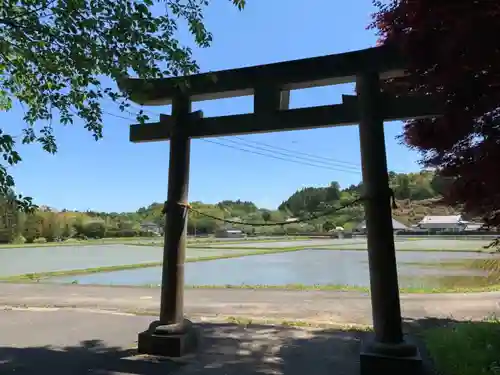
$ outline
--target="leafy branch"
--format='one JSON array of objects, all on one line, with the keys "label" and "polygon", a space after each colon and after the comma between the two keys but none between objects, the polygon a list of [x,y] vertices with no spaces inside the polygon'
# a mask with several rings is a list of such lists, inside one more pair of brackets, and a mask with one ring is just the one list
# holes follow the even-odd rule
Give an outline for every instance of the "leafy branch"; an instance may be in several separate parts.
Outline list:
[{"label": "leafy branch", "polygon": [[[83,120],[84,126],[97,141],[102,137],[103,126],[101,102],[105,99],[118,103],[121,112],[130,106],[127,95],[114,87],[105,87],[102,82],[104,76],[114,81],[126,75],[134,75],[147,79],[193,74],[200,69],[193,58],[191,49],[181,44],[176,38],[180,21],[185,20],[197,46],[204,48],[211,46],[212,35],[204,26],[203,11],[209,4],[208,0],[166,0],[159,2],[165,7],[162,15],[153,14],[154,0],[3,0],[0,6],[0,58],[0,111],[10,111],[14,100],[20,102],[26,109],[23,119],[26,125],[22,130],[22,144],[38,143],[49,153],[57,153],[57,144],[52,124],[72,125],[77,117]],[[1,130],[0,137],[0,152],[5,160],[0,166],[0,195],[6,196],[14,187],[15,183],[7,168],[23,160],[15,150],[16,140]],[[17,196],[17,206],[24,210],[33,209],[32,198]],[[245,0],[230,0],[239,9],[243,9]],[[137,119],[142,122],[148,119],[141,111]]]}]

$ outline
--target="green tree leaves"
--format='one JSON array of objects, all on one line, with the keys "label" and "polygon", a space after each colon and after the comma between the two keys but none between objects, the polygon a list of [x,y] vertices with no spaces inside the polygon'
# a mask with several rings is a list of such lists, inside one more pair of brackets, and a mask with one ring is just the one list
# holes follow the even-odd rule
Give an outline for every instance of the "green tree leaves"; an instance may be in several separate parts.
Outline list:
[{"label": "green tree leaves", "polygon": [[[116,102],[123,112],[129,105],[126,94],[103,84],[103,76],[115,81],[126,75],[134,75],[144,78],[156,78],[191,74],[197,71],[198,67],[192,56],[192,51],[176,39],[179,22],[186,22],[198,47],[209,47],[213,37],[205,27],[203,21],[203,11],[208,4],[207,0],[167,0],[156,2],[149,0],[3,0],[0,5],[0,111],[9,110],[16,99],[25,107],[24,121],[27,125],[22,131],[21,143],[40,143],[44,150],[51,153],[57,152],[57,144],[53,129],[56,124],[71,125],[76,117],[83,120],[84,126],[96,140],[102,138],[103,114],[101,103],[104,99]],[[15,141],[10,135],[0,133],[0,151],[5,161],[0,167],[0,195],[5,193],[15,185],[6,167],[17,164],[22,158],[14,151]],[[18,207],[27,210],[32,206],[30,198],[16,197]],[[230,0],[241,10],[245,4],[245,0]],[[147,121],[147,116],[140,112],[138,121]]]},{"label": "green tree leaves", "polygon": [[267,223],[268,222],[271,220],[272,215],[270,211],[266,210],[262,211],[262,217],[263,221]]}]

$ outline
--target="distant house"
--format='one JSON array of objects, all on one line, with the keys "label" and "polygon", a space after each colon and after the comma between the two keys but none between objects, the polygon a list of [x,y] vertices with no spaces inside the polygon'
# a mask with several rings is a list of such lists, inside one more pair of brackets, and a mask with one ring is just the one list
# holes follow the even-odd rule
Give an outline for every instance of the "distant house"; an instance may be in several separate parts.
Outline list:
[{"label": "distant house", "polygon": [[[392,222],[393,230],[396,231],[408,230],[409,228],[400,222],[392,218]],[[366,232],[366,220],[363,220],[356,228],[356,230],[362,232]]]},{"label": "distant house", "polygon": [[484,224],[482,223],[475,223],[471,221],[464,221],[464,223],[466,223],[464,230],[464,231],[469,232],[475,232],[480,230],[484,230]]},{"label": "distant house", "polygon": [[445,216],[426,216],[417,224],[419,229],[423,230],[434,231],[452,231],[457,232],[465,230],[469,222],[463,220],[461,215],[449,215]]},{"label": "distant house", "polygon": [[164,232],[163,231],[161,227],[155,223],[151,222],[144,222],[140,224],[140,227],[141,231],[146,232],[150,232],[155,234],[160,235]]},{"label": "distant house", "polygon": [[222,230],[217,230],[215,233],[215,237],[218,238],[241,238],[245,237],[245,233],[241,230],[237,229],[220,229]]}]

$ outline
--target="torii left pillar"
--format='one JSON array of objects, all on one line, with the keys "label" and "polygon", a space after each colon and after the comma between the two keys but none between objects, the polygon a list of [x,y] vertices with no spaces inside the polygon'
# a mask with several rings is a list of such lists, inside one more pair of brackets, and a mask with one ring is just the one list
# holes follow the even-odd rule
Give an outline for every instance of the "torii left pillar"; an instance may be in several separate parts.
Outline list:
[{"label": "torii left pillar", "polygon": [[189,123],[200,113],[191,113],[191,99],[180,92],[173,98],[172,107],[172,118],[162,116],[161,121],[171,121],[169,173],[168,182],[168,193],[166,207],[166,214],[164,248],[162,271],[161,301],[159,321],[153,321],[147,330],[139,334],[138,341],[138,353],[145,354],[172,357],[181,357],[195,350],[197,346],[198,336],[191,322],[184,318],[183,304],[184,290],[184,269],[187,227],[187,207],[189,179],[190,149]]},{"label": "torii left pillar", "polygon": [[422,373],[422,360],[416,346],[405,342],[403,334],[396,259],[390,203],[389,186],[385,145],[383,115],[386,104],[380,89],[380,78],[378,72],[365,72],[357,76],[357,85],[360,120],[359,128],[365,200],[365,211],[367,231],[368,254],[374,335],[373,339],[365,342],[360,354],[360,371],[362,375],[397,373],[408,375],[418,375]]}]

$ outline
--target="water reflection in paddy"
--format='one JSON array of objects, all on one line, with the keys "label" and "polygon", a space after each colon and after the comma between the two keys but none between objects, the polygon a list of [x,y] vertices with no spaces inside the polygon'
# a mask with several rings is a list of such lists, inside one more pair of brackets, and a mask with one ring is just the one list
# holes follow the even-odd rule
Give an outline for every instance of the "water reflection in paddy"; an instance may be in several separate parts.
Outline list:
[{"label": "water reflection in paddy", "polygon": [[[295,252],[262,255],[185,264],[186,285],[273,285],[296,284],[312,285],[321,284],[339,284],[357,286],[369,286],[369,274],[366,252],[350,251],[306,250]],[[397,256],[401,287],[424,286],[435,286],[436,278],[459,277],[473,277],[486,278],[487,272],[480,269],[467,269],[440,267],[428,267],[424,263],[438,264],[459,259],[471,260],[478,259],[491,259],[491,255],[474,253],[432,252],[399,252]],[[77,277],[54,278],[50,281],[61,283],[76,281],[81,284],[132,285],[159,284],[161,279],[161,267],[93,274]]]},{"label": "water reflection in paddy", "polygon": [[[0,276],[4,277],[22,274],[92,268],[157,262],[161,262],[163,258],[163,249],[159,247],[116,244],[116,245],[63,246],[30,247],[22,248],[0,249]],[[187,259],[212,256],[233,255],[246,250],[206,248],[188,248],[186,254]]]}]

